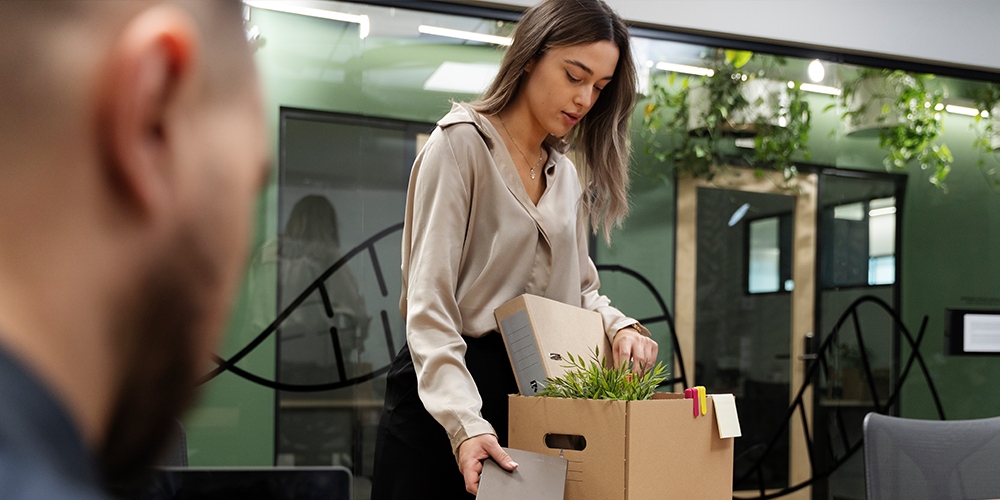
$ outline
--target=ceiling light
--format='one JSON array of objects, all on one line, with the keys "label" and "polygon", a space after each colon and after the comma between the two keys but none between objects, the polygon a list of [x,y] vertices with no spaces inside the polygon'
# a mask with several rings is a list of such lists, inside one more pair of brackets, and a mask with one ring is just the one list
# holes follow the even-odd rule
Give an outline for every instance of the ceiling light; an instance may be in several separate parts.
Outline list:
[{"label": "ceiling light", "polygon": [[820,85],[809,83],[804,82],[800,84],[799,88],[804,91],[815,93],[825,94],[830,95],[837,96],[841,95],[841,89],[835,87]]},{"label": "ceiling light", "polygon": [[979,114],[984,118],[989,118],[990,116],[990,115],[989,111],[985,110],[984,110]]},{"label": "ceiling light", "polygon": [[661,70],[700,76],[712,77],[714,74],[714,70],[708,68],[663,62],[656,63],[656,68]]},{"label": "ceiling light", "polygon": [[368,15],[357,15],[328,10],[294,5],[283,1],[243,0],[244,4],[255,8],[293,14],[326,19],[357,24],[359,25],[359,38],[364,39],[367,37],[370,31],[370,21]]},{"label": "ceiling light", "polygon": [[869,217],[872,218],[882,216],[896,214],[896,206],[890,206],[888,207],[879,208],[875,209],[871,209],[869,212]]},{"label": "ceiling light", "polygon": [[480,94],[485,91],[499,70],[499,64],[479,63],[467,63],[444,61],[425,82],[423,86],[424,90],[455,93]]},{"label": "ceiling light", "polygon": [[950,113],[963,115],[968,116],[975,116],[980,114],[979,109],[968,107],[949,104],[945,106],[945,110]]},{"label": "ceiling light", "polygon": [[937,111],[941,111],[945,109],[945,105],[942,103],[937,103],[934,108]]},{"label": "ceiling light", "polygon": [[733,213],[728,222],[728,226],[732,227],[739,223],[747,213],[750,207],[750,203],[744,203]]},{"label": "ceiling light", "polygon": [[444,28],[426,25],[421,25],[417,27],[420,33],[432,35],[480,42],[505,46],[509,46],[513,43],[511,38],[474,32]]},{"label": "ceiling light", "polygon": [[822,81],[825,77],[825,68],[822,63],[819,59],[815,59],[809,64],[808,69],[808,75],[811,81],[815,83]]}]

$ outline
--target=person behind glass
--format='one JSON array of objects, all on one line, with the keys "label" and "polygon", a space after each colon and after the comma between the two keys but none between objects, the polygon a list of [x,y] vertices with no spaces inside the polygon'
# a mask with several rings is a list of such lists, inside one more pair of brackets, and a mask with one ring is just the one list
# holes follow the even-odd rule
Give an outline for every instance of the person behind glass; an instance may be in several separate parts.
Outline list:
[{"label": "person behind glass", "polygon": [[[339,268],[324,281],[327,291],[326,295],[335,317],[328,318],[320,292],[314,292],[288,316],[281,326],[282,380],[289,383],[312,384],[335,381],[339,362],[354,362],[346,371],[352,377],[363,347],[368,321],[364,301],[356,279],[347,265]],[[280,309],[284,309],[319,277],[342,258],[336,210],[325,195],[310,194],[298,200],[292,208],[281,241],[281,270],[280,277],[282,289]],[[330,326],[336,326],[343,359],[337,359],[331,340]]]},{"label": "person behind glass", "polygon": [[[409,184],[402,242],[402,284],[401,311],[406,322],[406,342],[388,371],[385,405],[377,437],[372,499],[468,498],[477,492],[483,460],[492,459],[510,471],[518,467],[501,448],[507,441],[507,395],[518,391],[493,312],[496,306],[527,292],[599,312],[613,347],[613,362],[649,368],[656,362],[657,346],[643,327],[614,308],[599,292],[598,273],[588,254],[588,231],[602,226],[606,240],[628,210],[628,124],[635,100],[636,79],[627,27],[602,0],[546,0],[527,11],[517,26],[496,78],[478,102],[457,105],[442,119],[415,161]],[[584,163],[582,184],[575,166],[565,155],[568,140],[574,144]]]}]

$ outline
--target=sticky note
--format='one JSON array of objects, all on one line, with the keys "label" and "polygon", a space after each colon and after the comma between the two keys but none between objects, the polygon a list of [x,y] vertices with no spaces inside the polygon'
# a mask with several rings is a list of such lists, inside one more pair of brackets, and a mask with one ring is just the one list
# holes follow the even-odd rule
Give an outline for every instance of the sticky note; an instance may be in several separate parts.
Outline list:
[{"label": "sticky note", "polygon": [[719,429],[720,438],[724,439],[728,438],[741,437],[741,432],[734,396],[731,394],[715,394],[711,396],[714,402],[715,412]]},{"label": "sticky note", "polygon": [[700,413],[703,416],[707,414],[707,392],[706,388],[702,386],[698,386],[698,389]]}]

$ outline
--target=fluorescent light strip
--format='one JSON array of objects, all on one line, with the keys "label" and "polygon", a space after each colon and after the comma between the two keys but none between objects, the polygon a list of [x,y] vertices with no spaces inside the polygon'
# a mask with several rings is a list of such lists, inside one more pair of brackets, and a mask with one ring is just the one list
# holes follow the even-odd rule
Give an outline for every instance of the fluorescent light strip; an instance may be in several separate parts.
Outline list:
[{"label": "fluorescent light strip", "polygon": [[980,114],[979,110],[974,108],[949,104],[945,106],[945,110],[950,113],[963,115],[968,116],[975,116]]},{"label": "fluorescent light strip", "polygon": [[423,90],[475,94],[479,94],[485,91],[499,70],[499,64],[479,63],[467,63],[444,61],[425,82],[423,86]]},{"label": "fluorescent light strip", "polygon": [[420,33],[439,36],[480,42],[506,46],[510,46],[512,42],[512,38],[466,31],[438,27],[426,25],[421,25],[417,27]]},{"label": "fluorescent light strip", "polygon": [[368,15],[357,15],[321,9],[291,5],[283,1],[242,0],[244,4],[255,8],[280,12],[332,20],[357,24],[359,25],[359,37],[364,40],[368,35],[370,31],[370,21]]},{"label": "fluorescent light strip", "polygon": [[817,93],[830,95],[837,96],[841,95],[841,89],[834,87],[821,85],[810,83],[804,82],[800,84],[800,89],[807,92]]},{"label": "fluorescent light strip", "polygon": [[694,75],[710,77],[714,75],[714,70],[707,68],[664,62],[660,62],[656,64],[656,68],[660,70]]},{"label": "fluorescent light strip", "polygon": [[882,208],[874,209],[869,210],[869,217],[871,218],[888,215],[896,214],[896,206],[890,206]]}]

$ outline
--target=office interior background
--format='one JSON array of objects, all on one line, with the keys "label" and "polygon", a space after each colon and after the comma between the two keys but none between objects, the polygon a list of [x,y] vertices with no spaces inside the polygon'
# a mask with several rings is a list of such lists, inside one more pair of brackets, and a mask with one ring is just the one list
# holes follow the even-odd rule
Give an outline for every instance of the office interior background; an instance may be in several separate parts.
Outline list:
[{"label": "office interior background", "polygon": [[[1000,81],[1000,66],[992,56],[1000,40],[988,20],[997,18],[999,8],[987,2],[610,1],[631,22],[641,93],[634,117],[632,212],[609,246],[595,237],[591,251],[602,272],[602,292],[628,315],[645,319],[674,375],[682,371],[659,298],[673,317],[688,384],[736,394],[744,433],[736,444],[735,489],[749,497],[814,480],[787,498],[864,499],[862,455],[850,451],[860,438],[862,416],[875,408],[911,418],[939,418],[939,406],[949,420],[1000,416],[999,365],[994,357],[948,355],[944,339],[946,309],[1000,310],[1000,271],[994,264],[1000,245],[999,139],[987,136],[1000,111],[976,106]],[[452,2],[246,1],[246,25],[262,78],[277,170],[258,205],[252,257],[220,356],[236,364],[206,383],[200,403],[185,421],[191,466],[343,465],[355,472],[355,498],[367,498],[386,368],[405,338],[399,310],[401,228],[409,170],[423,140],[454,102],[474,99],[496,70],[524,0],[489,5]],[[776,82],[808,104],[810,129],[802,139],[810,154],[794,154],[795,177],[755,176],[752,168],[735,180],[677,181],[670,156],[661,153],[681,135],[667,128],[648,129],[648,106],[658,87],[674,94],[711,78],[697,75],[727,56],[730,63],[752,52],[741,73]],[[915,164],[887,171],[877,132],[845,129],[843,89],[881,68],[904,70],[942,98],[936,114],[944,128],[934,143],[947,145],[953,158],[944,189],[929,182],[934,173]],[[810,352],[833,333],[842,314],[855,310],[825,353],[824,369],[791,419],[785,415],[803,383]],[[735,166],[753,162],[753,135],[727,134],[727,157]],[[915,366],[899,384],[911,352],[903,327],[915,336],[927,317],[920,350],[928,376]],[[872,302],[849,308],[861,296],[875,296],[899,315],[900,322]]]}]

